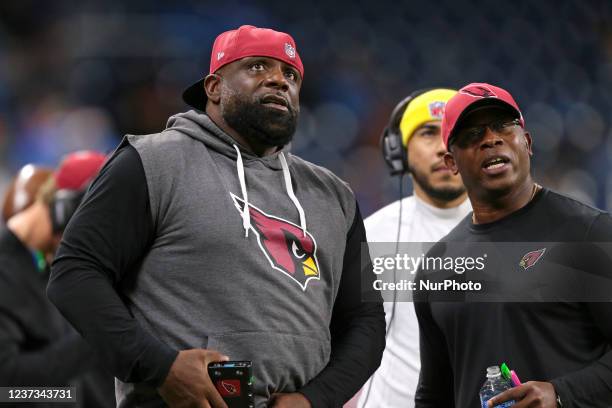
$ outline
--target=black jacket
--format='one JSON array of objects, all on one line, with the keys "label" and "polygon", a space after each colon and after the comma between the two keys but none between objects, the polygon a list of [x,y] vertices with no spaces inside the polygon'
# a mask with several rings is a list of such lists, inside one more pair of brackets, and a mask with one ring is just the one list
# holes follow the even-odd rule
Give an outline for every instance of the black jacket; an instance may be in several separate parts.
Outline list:
[{"label": "black jacket", "polygon": [[[114,407],[114,394],[113,381],[111,376],[92,369],[94,357],[89,347],[76,331],[72,329],[55,308],[48,300],[45,292],[48,279],[48,270],[39,272],[33,255],[10,230],[3,226],[0,232],[0,386],[34,386],[38,387],[69,386],[77,386],[77,397],[80,406],[95,407]],[[61,405],[52,402],[49,406],[57,408]],[[88,390],[84,383],[92,383]],[[36,407],[44,406],[37,403]]]}]

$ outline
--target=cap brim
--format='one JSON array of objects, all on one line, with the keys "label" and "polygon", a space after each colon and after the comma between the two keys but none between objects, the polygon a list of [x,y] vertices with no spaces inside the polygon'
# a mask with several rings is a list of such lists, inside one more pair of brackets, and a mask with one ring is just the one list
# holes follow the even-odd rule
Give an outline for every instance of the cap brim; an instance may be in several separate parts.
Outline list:
[{"label": "cap brim", "polygon": [[476,101],[464,109],[457,119],[450,135],[448,139],[448,146],[455,142],[455,137],[456,131],[460,126],[461,122],[469,115],[476,111],[481,110],[488,108],[494,108],[503,109],[513,113],[517,117],[515,118],[520,118],[521,116],[520,112],[515,108],[513,106],[502,100],[497,98],[485,98]]},{"label": "cap brim", "polygon": [[182,97],[185,102],[192,107],[201,111],[205,111],[206,107],[207,97],[204,87],[204,77],[198,81],[190,86],[183,92]]}]

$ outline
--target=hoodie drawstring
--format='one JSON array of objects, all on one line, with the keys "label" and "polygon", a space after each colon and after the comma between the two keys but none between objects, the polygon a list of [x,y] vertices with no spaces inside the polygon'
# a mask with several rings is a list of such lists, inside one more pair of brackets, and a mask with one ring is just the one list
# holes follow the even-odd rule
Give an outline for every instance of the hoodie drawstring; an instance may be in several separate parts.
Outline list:
[{"label": "hoodie drawstring", "polygon": [[[250,217],[247,188],[246,187],[244,167],[241,153],[239,148],[234,144],[233,146],[237,153],[237,171],[241,189],[242,197],[244,204],[242,212],[243,227],[245,231],[245,237],[248,237],[248,232],[251,226]],[[306,218],[303,208],[294,193],[289,168],[283,152],[280,152],[279,158],[283,172],[286,190],[289,197],[298,211],[300,220],[300,228],[302,229],[304,238],[306,235]]]},{"label": "hoodie drawstring", "polygon": [[245,231],[245,237],[248,237],[248,232],[251,226],[250,219],[250,214],[248,200],[248,195],[246,187],[245,176],[243,162],[241,154],[239,148],[234,144],[233,146],[237,153],[237,171],[240,185],[241,189],[242,197],[244,203],[242,213],[243,227]]},{"label": "hoodie drawstring", "polygon": [[286,159],[282,151],[279,155],[279,160],[280,160],[286,187],[287,193],[298,211],[300,219],[300,226],[303,232],[303,236],[306,237],[306,220],[304,211],[299,201],[295,195],[292,185],[291,177]]}]

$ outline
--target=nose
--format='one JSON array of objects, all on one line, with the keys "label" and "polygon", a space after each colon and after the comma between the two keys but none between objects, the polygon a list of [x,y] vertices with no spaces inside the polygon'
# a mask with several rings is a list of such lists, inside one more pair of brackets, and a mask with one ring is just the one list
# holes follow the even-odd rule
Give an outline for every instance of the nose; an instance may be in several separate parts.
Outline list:
[{"label": "nose", "polygon": [[503,140],[497,133],[492,130],[487,126],[484,131],[484,135],[481,141],[480,149],[492,148],[498,145],[503,144]]},{"label": "nose", "polygon": [[284,72],[281,66],[276,65],[270,68],[264,82],[265,86],[276,89],[280,89],[286,92],[289,88],[289,84]]},{"label": "nose", "polygon": [[443,157],[447,151],[446,146],[444,143],[441,133],[436,138],[435,142],[436,144],[435,148],[436,156],[439,157]]}]

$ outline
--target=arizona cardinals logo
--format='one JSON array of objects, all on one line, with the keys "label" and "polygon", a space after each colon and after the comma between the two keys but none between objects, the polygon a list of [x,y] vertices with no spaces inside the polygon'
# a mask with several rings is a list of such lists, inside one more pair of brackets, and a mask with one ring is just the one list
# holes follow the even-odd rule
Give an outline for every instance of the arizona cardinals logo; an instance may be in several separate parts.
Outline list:
[{"label": "arizona cardinals logo", "polygon": [[222,397],[237,397],[241,395],[240,380],[230,379],[224,380],[218,380],[215,384],[217,390]]},{"label": "arizona cardinals logo", "polygon": [[223,381],[221,381],[221,384],[224,389],[230,394],[234,394],[238,391],[237,390],[236,386],[230,383]]},{"label": "arizona cardinals logo", "polygon": [[[298,283],[304,292],[310,280],[320,280],[320,271],[316,255],[316,242],[314,238],[308,231],[305,236],[300,227],[284,219],[267,214],[249,203],[249,211],[251,219],[251,229],[256,234],[258,243],[262,251],[274,269],[285,274]],[[230,193],[237,209],[241,214],[244,208],[244,201],[236,196]]]},{"label": "arizona cardinals logo", "polygon": [[430,117],[434,118],[441,119],[444,113],[445,103],[446,102],[436,101],[438,102],[433,102],[429,104]]},{"label": "arizona cardinals logo", "polygon": [[498,96],[490,89],[486,87],[482,86],[474,86],[469,88],[463,89],[459,92],[475,97],[484,98],[494,97]]},{"label": "arizona cardinals logo", "polygon": [[524,255],[519,263],[519,267],[520,266],[525,270],[535,265],[544,254],[547,248],[543,248],[541,249],[529,252]]}]

